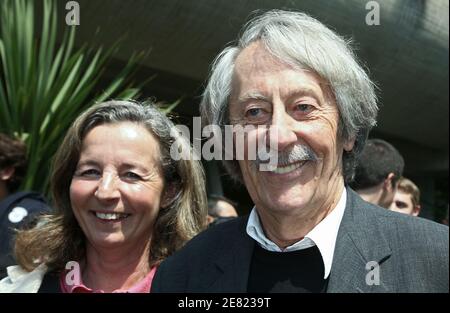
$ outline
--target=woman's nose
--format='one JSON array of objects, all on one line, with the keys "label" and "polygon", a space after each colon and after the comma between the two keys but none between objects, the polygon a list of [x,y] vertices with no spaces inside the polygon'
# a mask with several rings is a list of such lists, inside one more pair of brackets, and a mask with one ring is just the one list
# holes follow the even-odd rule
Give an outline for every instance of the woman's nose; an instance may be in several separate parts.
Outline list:
[{"label": "woman's nose", "polygon": [[106,200],[113,199],[119,197],[118,184],[117,179],[117,175],[116,175],[112,173],[104,173],[99,182],[98,188],[97,189],[95,193],[96,197],[101,200]]}]

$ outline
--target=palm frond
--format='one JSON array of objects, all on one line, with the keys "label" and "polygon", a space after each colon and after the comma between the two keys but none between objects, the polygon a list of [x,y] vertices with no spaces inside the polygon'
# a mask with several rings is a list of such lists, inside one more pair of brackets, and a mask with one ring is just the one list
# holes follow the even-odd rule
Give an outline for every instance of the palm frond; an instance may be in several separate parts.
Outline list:
[{"label": "palm frond", "polygon": [[118,75],[103,90],[99,90],[99,82],[104,80],[103,74],[119,45],[119,42],[108,49],[90,49],[86,46],[75,48],[76,30],[74,26],[68,27],[61,42],[57,43],[58,34],[57,23],[57,9],[55,0],[42,0],[43,4],[42,26],[39,37],[35,38],[36,30],[34,0],[0,0],[0,132],[14,134],[24,139],[28,147],[29,168],[23,187],[44,192],[48,190],[48,179],[51,160],[68,128],[76,117],[89,106],[98,101],[102,101],[112,98],[131,99],[139,95],[142,84],[134,85],[130,83],[131,77],[135,72],[139,61],[144,57],[142,53],[134,54]]}]

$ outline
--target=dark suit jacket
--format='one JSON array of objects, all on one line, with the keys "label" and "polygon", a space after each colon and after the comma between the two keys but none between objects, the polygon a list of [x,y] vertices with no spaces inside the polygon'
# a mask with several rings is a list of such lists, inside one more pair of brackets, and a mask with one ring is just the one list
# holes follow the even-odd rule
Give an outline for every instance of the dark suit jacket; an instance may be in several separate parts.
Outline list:
[{"label": "dark suit jacket", "polygon": [[[348,188],[346,209],[338,233],[327,292],[449,292],[449,234],[448,227],[423,219],[389,211],[365,202],[355,192]],[[163,262],[157,272],[152,287],[152,292],[195,292],[218,293],[246,292],[251,259],[255,241],[245,233],[248,216],[218,225],[202,233],[187,243],[185,247]],[[366,284],[366,276],[372,277],[371,267],[365,269],[369,261],[376,261],[379,265],[379,284]]]}]

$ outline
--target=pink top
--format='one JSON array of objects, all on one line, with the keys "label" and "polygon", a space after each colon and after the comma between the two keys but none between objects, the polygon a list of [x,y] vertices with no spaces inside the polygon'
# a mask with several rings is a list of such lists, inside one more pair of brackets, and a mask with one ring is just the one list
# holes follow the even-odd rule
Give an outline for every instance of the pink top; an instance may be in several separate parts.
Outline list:
[{"label": "pink top", "polygon": [[[104,290],[93,290],[85,286],[82,281],[80,272],[78,272],[76,277],[74,277],[74,281],[79,281],[79,284],[67,284],[65,277],[65,272],[62,272],[60,276],[60,285],[62,293],[104,293]],[[157,268],[155,265],[150,271],[145,278],[138,282],[127,290],[118,289],[113,291],[112,293],[150,293],[151,284]]]}]

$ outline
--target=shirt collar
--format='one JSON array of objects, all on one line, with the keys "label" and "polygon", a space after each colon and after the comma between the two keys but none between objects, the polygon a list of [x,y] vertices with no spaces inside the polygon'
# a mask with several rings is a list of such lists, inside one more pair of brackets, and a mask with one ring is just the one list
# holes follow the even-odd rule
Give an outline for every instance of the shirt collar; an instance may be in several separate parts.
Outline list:
[{"label": "shirt collar", "polygon": [[[81,272],[79,271],[74,271],[74,275],[73,280],[78,283],[72,284],[68,284],[65,279],[66,273],[65,271],[61,273],[60,280],[61,290],[65,293],[104,293],[104,290],[94,290],[84,285],[82,281]],[[138,282],[127,290],[123,290],[119,289],[112,292],[114,293],[146,293],[150,292],[151,284],[157,268],[155,265],[150,271],[145,278]]]},{"label": "shirt collar", "polygon": [[315,245],[318,247],[324,264],[324,279],[328,278],[331,268],[338,231],[346,206],[346,188],[344,188],[339,201],[334,209],[318,224],[301,240],[283,249],[279,247],[273,242],[265,236],[258,214],[255,208],[252,209],[248,221],[246,229],[248,235],[252,238],[263,248],[270,251],[281,252],[290,252],[309,248]]}]

